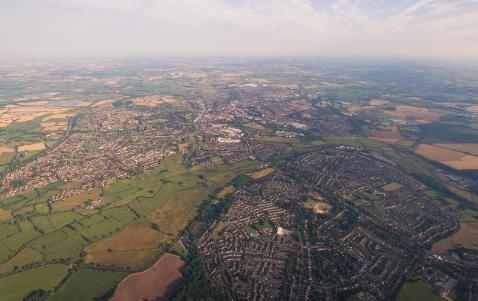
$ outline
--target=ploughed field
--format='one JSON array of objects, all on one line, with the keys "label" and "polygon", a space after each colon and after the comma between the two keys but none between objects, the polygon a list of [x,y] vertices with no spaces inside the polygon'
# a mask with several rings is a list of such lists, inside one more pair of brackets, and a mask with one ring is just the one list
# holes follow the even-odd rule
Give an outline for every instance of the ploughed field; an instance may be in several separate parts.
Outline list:
[{"label": "ploughed field", "polygon": [[182,280],[181,271],[184,265],[184,261],[179,256],[168,253],[166,253],[153,265],[145,271],[131,274],[121,281],[117,288],[115,293],[111,300],[112,301],[145,300],[166,300],[175,290],[180,284]]}]

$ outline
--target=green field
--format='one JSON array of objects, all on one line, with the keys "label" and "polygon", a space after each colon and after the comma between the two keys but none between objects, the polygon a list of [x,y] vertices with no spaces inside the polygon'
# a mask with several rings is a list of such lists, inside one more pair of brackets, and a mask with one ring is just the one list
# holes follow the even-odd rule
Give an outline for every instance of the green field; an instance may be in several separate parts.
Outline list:
[{"label": "green field", "polygon": [[67,274],[67,270],[64,265],[56,264],[52,264],[21,272],[8,277],[0,278],[0,283],[1,301],[17,301],[21,300],[31,292],[31,291],[41,289],[45,291],[51,291],[56,287]]},{"label": "green field", "polygon": [[[73,262],[99,265],[99,270],[74,272],[50,297],[54,300],[76,300],[67,293],[78,291],[90,279],[96,279],[96,285],[89,296],[85,295],[83,300],[104,294],[124,273],[101,272],[101,266],[115,266],[120,269],[128,267],[143,268],[155,261],[165,247],[174,242],[181,230],[185,228],[194,217],[198,207],[201,203],[210,199],[213,192],[226,186],[238,174],[243,174],[256,169],[257,161],[243,161],[230,166],[222,165],[207,169],[198,167],[188,168],[184,167],[180,156],[172,156],[163,160],[158,168],[139,175],[133,178],[116,182],[101,191],[104,199],[103,207],[92,209],[84,208],[84,198],[92,197],[89,192],[65,204],[60,203],[50,208],[46,205],[48,196],[74,184],[55,183],[42,188],[0,201],[0,238],[3,242],[0,246],[0,275],[10,275],[1,280],[14,279],[25,284],[21,294],[25,295],[36,288],[53,289],[52,285],[29,285],[30,271],[36,271],[35,276],[39,279],[50,277],[55,285],[58,283],[44,264],[61,262],[65,264]],[[136,229],[146,229],[150,235],[145,237],[145,245],[138,244],[134,235],[129,235]],[[65,275],[64,266],[59,264],[62,270],[61,279]],[[154,223],[159,231],[149,228]],[[96,197],[99,191],[95,191],[92,196]]]},{"label": "green field", "polygon": [[440,297],[433,293],[433,291],[427,286],[421,282],[416,281],[412,283],[406,282],[402,287],[395,301],[443,301]]},{"label": "green field", "polygon": [[76,301],[93,300],[98,297],[102,296],[106,294],[119,283],[122,278],[126,276],[126,273],[112,272],[103,272],[91,270],[79,270],[73,272],[64,285],[63,285],[56,291],[49,296],[48,301],[62,301],[66,300],[71,301]]}]

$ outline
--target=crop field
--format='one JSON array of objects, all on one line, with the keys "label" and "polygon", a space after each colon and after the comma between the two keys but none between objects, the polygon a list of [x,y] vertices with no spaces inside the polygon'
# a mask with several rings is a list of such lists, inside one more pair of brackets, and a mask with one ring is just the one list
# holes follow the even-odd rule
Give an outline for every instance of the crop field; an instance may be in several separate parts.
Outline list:
[{"label": "crop field", "polygon": [[371,138],[388,144],[395,144],[399,142],[403,137],[400,134],[399,130],[396,128],[390,128],[392,129],[376,130],[371,133]]},{"label": "crop field", "polygon": [[100,271],[79,269],[72,272],[72,274],[68,277],[68,281],[57,290],[49,296],[48,301],[61,301],[65,300],[74,301],[95,300],[93,299],[104,295],[121,281],[122,278],[126,276],[126,273],[120,272]]},{"label": "crop field", "polygon": [[36,289],[41,289],[45,291],[51,291],[56,287],[67,274],[67,270],[65,266],[60,264],[51,264],[14,274],[6,277],[0,278],[0,292],[2,292],[2,301],[17,301],[28,295],[32,291]]},{"label": "crop field", "polygon": [[253,178],[254,179],[260,179],[270,174],[276,170],[272,168],[266,168],[252,173],[246,174],[249,176]]},{"label": "crop field", "polygon": [[433,246],[433,250],[439,252],[444,252],[450,249],[457,247],[462,247],[478,251],[478,223],[460,223],[460,230],[456,233],[449,237],[434,244]]},{"label": "crop field", "polygon": [[396,190],[402,187],[402,185],[398,183],[394,182],[387,184],[383,186],[382,187],[383,190],[388,192]]},{"label": "crop field", "polygon": [[[11,277],[27,273],[33,269],[37,271],[36,277],[43,274],[44,264],[59,262],[65,263],[72,262],[97,265],[103,267],[142,269],[154,263],[164,251],[166,246],[175,243],[181,230],[192,220],[199,205],[204,201],[209,199],[212,192],[221,187],[225,187],[237,174],[250,172],[256,168],[257,161],[245,161],[229,166],[220,166],[206,169],[201,167],[185,168],[179,156],[173,156],[163,160],[158,168],[131,179],[118,181],[103,189],[92,189],[81,194],[75,195],[62,202],[55,203],[50,207],[46,204],[49,196],[65,188],[75,188],[75,183],[54,183],[36,190],[0,201],[0,238],[3,242],[0,246],[0,276]],[[72,273],[54,294],[59,301],[69,290],[62,287],[80,285],[86,278],[86,270]],[[125,274],[95,276],[106,278],[103,287],[109,288]],[[104,204],[99,208],[85,208],[85,201],[104,197]],[[104,292],[103,288],[98,288],[94,293],[100,295]],[[25,295],[35,288],[27,285]],[[62,272],[65,267],[61,264]],[[115,280],[109,280],[112,276]]]},{"label": "crop field", "polygon": [[403,120],[412,121],[416,122],[418,124],[425,124],[433,122],[438,121],[441,116],[441,114],[430,110],[426,108],[421,108],[410,106],[403,105],[399,105],[393,110],[385,110],[383,111],[391,117]]},{"label": "crop field", "polygon": [[369,105],[374,106],[379,106],[390,103],[390,101],[385,99],[370,99],[369,101]]},{"label": "crop field", "polygon": [[476,153],[476,144],[466,144],[462,145],[458,144],[436,144],[432,145],[424,144],[420,144],[414,152],[430,160],[436,161],[455,169],[460,170],[471,170],[478,169],[478,156],[470,155],[468,153]]},{"label": "crop field", "polygon": [[184,261],[178,256],[172,254],[166,253],[152,266],[148,269],[142,272],[129,275],[120,283],[111,301],[136,300],[166,300],[173,290],[181,283],[182,279],[180,271],[184,265]]},{"label": "crop field", "polygon": [[402,287],[395,301],[443,301],[440,297],[433,293],[433,291],[427,286],[421,282],[416,282],[410,283],[406,282]]}]

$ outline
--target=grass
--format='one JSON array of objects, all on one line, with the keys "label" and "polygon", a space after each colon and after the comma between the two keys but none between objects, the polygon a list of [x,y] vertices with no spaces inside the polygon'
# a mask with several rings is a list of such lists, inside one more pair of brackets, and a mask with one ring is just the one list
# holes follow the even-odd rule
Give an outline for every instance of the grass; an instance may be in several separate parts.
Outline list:
[{"label": "grass", "polygon": [[90,270],[75,270],[63,285],[47,298],[50,301],[61,301],[65,300],[74,301],[92,300],[105,294],[116,286],[127,273],[113,272],[106,272]]},{"label": "grass", "polygon": [[411,283],[407,282],[401,288],[397,297],[395,301],[442,301],[442,299],[438,296],[427,286],[421,282],[415,282]]},{"label": "grass", "polygon": [[376,201],[380,200],[380,196],[377,195],[373,193],[367,192],[362,192],[362,196],[371,201]]},{"label": "grass", "polygon": [[36,289],[41,289],[47,291],[53,290],[55,286],[57,286],[66,275],[67,271],[65,266],[60,264],[52,264],[21,272],[7,277],[1,278],[0,285],[0,299],[3,301],[16,301],[21,300],[31,292]]}]

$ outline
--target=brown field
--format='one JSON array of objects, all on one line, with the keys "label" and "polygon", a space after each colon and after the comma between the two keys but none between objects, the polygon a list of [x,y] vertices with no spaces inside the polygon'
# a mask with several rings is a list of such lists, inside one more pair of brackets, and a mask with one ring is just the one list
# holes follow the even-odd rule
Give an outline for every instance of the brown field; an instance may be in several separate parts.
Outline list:
[{"label": "brown field", "polygon": [[112,104],[117,100],[115,99],[107,99],[105,100],[101,100],[97,102],[96,102],[91,106],[94,107],[107,107],[112,106]]},{"label": "brown field", "polygon": [[66,131],[68,128],[68,123],[66,122],[43,122],[41,123],[42,131],[46,132],[49,131]]},{"label": "brown field", "polygon": [[12,218],[11,211],[6,209],[0,208],[0,222],[6,221]]},{"label": "brown field", "polygon": [[446,165],[457,170],[474,170],[478,169],[478,158],[477,156],[465,155],[465,156],[459,159],[460,160],[446,161],[442,161],[441,163]]},{"label": "brown field", "polygon": [[129,266],[133,268],[142,268],[149,263],[149,264],[160,254],[160,250],[162,246],[161,242],[166,240],[165,234],[151,228],[150,223],[145,221],[141,221],[127,226],[121,230],[106,238],[94,244],[87,247],[85,262],[105,265]]},{"label": "brown field", "polygon": [[34,106],[23,107],[15,106],[11,106],[0,109],[0,127],[6,127],[14,122],[24,122],[33,120],[38,117],[51,113],[53,114],[62,113],[68,110],[67,108],[48,107]]},{"label": "brown field", "polygon": [[0,154],[10,153],[14,153],[15,151],[15,149],[11,147],[1,146],[0,147]]},{"label": "brown field", "polygon": [[16,103],[17,105],[24,106],[40,107],[47,106],[49,103],[49,101],[35,101],[33,102],[26,102]]},{"label": "brown field", "polygon": [[469,106],[465,109],[469,112],[476,113],[478,113],[478,105],[474,105],[473,106]]},{"label": "brown field", "polygon": [[457,151],[440,147],[434,145],[424,144],[420,144],[414,152],[418,154],[431,160],[438,161],[452,161],[461,159],[465,155],[461,152]]},{"label": "brown field", "polygon": [[392,182],[383,186],[382,187],[383,190],[389,192],[389,191],[393,191],[398,189],[402,187],[402,185],[398,183],[394,182]]},{"label": "brown field", "polygon": [[[430,145],[424,144],[420,144],[414,152],[428,159],[439,162],[452,168],[459,170],[471,170],[478,169],[478,156],[468,155],[460,151],[448,148],[440,147],[439,144]],[[465,145],[464,148],[468,148]]]},{"label": "brown field", "polygon": [[144,106],[153,107],[164,103],[175,104],[179,101],[178,100],[171,96],[165,95],[166,96],[156,95],[152,95],[154,96],[149,96],[137,98],[130,100],[136,105]]},{"label": "brown field", "polygon": [[471,155],[478,156],[478,144],[433,144],[439,147],[450,149],[458,151],[465,153],[467,153]]},{"label": "brown field", "polygon": [[46,149],[46,147],[44,143],[40,142],[41,143],[38,143],[27,145],[18,146],[18,152],[31,152],[38,151]]},{"label": "brown field", "polygon": [[393,129],[385,130],[376,130],[372,132],[372,139],[383,142],[389,144],[395,144],[399,142],[402,138],[397,128],[391,128]]},{"label": "brown field", "polygon": [[151,267],[143,272],[131,274],[121,281],[117,288],[115,293],[111,300],[112,301],[146,300],[167,300],[180,284],[182,281],[181,270],[184,265],[184,261],[178,256],[168,253],[166,253]]},{"label": "brown field", "polygon": [[478,251],[478,223],[462,223],[458,232],[451,236],[434,244],[433,246],[433,250],[439,252],[445,252],[455,247],[462,247]]},{"label": "brown field", "polygon": [[418,124],[425,124],[440,120],[439,119],[442,115],[439,113],[431,111],[426,108],[420,108],[411,106],[399,105],[393,111],[389,110],[383,111],[390,116],[394,118],[410,121],[413,121]]},{"label": "brown field", "polygon": [[273,168],[267,168],[260,170],[256,172],[246,174],[256,180],[264,177],[270,174],[276,170]]},{"label": "brown field", "polygon": [[321,86],[328,88],[339,88],[344,87],[344,84],[335,83],[326,81],[325,82],[321,82]]},{"label": "brown field", "polygon": [[203,72],[182,71],[181,71],[173,71],[170,73],[173,78],[178,78],[185,77],[192,78],[196,79],[207,78],[207,74]]},{"label": "brown field", "polygon": [[60,114],[55,114],[48,116],[47,117],[43,119],[43,121],[47,121],[53,119],[63,119],[74,116],[76,114],[72,113],[58,113]]},{"label": "brown field", "polygon": [[379,106],[390,103],[390,101],[389,100],[381,99],[370,99],[369,101],[369,105],[374,106]]}]

